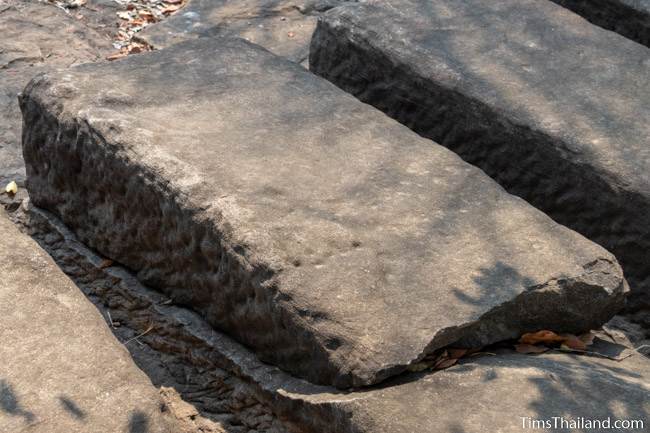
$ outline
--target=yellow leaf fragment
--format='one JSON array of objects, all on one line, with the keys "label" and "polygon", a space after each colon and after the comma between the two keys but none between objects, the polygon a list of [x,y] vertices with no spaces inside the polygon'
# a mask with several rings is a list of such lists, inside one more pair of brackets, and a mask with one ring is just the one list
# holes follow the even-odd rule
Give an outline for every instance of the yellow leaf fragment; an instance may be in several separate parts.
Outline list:
[{"label": "yellow leaf fragment", "polygon": [[12,181],[8,183],[5,188],[5,192],[8,194],[13,195],[17,194],[18,190],[18,187],[15,181]]}]

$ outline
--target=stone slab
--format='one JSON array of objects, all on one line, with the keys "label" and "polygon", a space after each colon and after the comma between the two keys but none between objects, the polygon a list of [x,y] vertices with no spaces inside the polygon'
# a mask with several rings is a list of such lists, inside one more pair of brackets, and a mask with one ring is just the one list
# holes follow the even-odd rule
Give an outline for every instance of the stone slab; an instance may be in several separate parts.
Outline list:
[{"label": "stone slab", "polygon": [[[51,213],[30,206],[29,224],[49,248],[55,248],[58,259],[84,270],[71,272],[83,281],[88,273],[108,283],[101,285],[101,290],[89,289],[93,296],[99,296],[98,304],[109,304],[114,317],[119,317],[123,327],[155,324],[154,330],[140,340],[165,356],[174,356],[175,363],[194,373],[197,383],[219,383],[212,375],[227,370],[238,381],[248,384],[246,395],[267,405],[275,414],[298,431],[338,433],[379,433],[518,432],[535,430],[522,422],[541,420],[555,422],[552,417],[563,417],[567,420],[589,419],[643,421],[645,425],[630,429],[552,428],[548,431],[645,431],[650,420],[650,405],[646,404],[650,383],[650,360],[638,355],[618,361],[558,353],[548,353],[541,356],[519,355],[505,348],[462,361],[461,365],[443,371],[408,374],[377,387],[353,392],[342,392],[331,387],[317,386],[288,375],[276,367],[261,363],[251,351],[211,327],[196,313],[167,301],[166,296],[139,283],[129,271],[118,265],[103,267],[101,258],[80,243],[72,233]],[[609,327],[610,320],[589,350],[619,358],[630,354],[629,341],[620,333]]]},{"label": "stone slab", "polygon": [[618,33],[630,39],[647,46],[650,46],[650,0],[551,0],[565,7],[582,16],[591,22],[604,28]]},{"label": "stone slab", "polygon": [[311,36],[316,26],[317,17],[321,12],[346,2],[342,0],[251,0],[233,2],[224,0],[189,0],[183,9],[162,22],[147,27],[137,37],[158,49],[168,47],[175,43],[200,37],[223,35],[237,36],[264,47],[275,54],[298,63],[305,63],[308,58]]},{"label": "stone slab", "polygon": [[34,203],[55,213],[90,247],[138,272],[138,279],[167,293],[177,303],[193,307],[215,326],[253,348],[261,358],[315,382],[344,387],[374,384],[401,372],[427,354],[450,343],[479,346],[541,328],[574,332],[597,327],[621,307],[627,286],[613,255],[509,194],[478,169],[300,67],[241,39],[204,38],[103,65],[83,65],[62,73],[42,75],[28,85],[20,102],[24,115],[23,148],[27,166],[29,194]]},{"label": "stone slab", "polygon": [[317,28],[311,47],[310,69],[417,131],[452,150],[479,167],[514,194],[521,196],[557,220],[603,245],[619,259],[632,288],[630,309],[650,308],[650,225],[650,121],[650,49],[593,25],[554,3],[537,0],[460,1],[456,0],[391,2],[378,0],[373,4],[345,5],[327,12]]},{"label": "stone slab", "polygon": [[161,409],[160,395],[148,379],[133,363],[127,350],[114,338],[101,315],[82,293],[59,269],[49,256],[29,237],[19,232],[16,226],[2,213],[0,217],[0,387],[0,432],[25,431],[51,433],[121,432],[174,433],[178,431]]},{"label": "stone slab", "polygon": [[[17,99],[17,95],[34,75],[44,71],[99,59],[101,55],[111,49],[109,39],[58,8],[46,3],[18,0],[3,0],[0,4],[0,80],[0,186],[4,187],[9,181],[17,181],[21,187],[24,181],[25,173],[20,141],[21,117]],[[97,9],[96,2],[92,1],[87,4]]]}]

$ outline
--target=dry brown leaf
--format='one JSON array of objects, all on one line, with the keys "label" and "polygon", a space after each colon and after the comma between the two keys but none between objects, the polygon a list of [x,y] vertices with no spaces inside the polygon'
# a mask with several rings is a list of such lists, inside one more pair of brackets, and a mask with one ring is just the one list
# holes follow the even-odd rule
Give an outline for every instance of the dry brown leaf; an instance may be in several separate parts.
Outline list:
[{"label": "dry brown leaf", "polygon": [[434,365],[434,369],[439,370],[451,367],[457,363],[458,359],[454,358],[446,358],[448,359],[443,359],[439,361]]},{"label": "dry brown leaf", "polygon": [[572,334],[565,334],[561,335],[566,339],[562,342],[562,346],[565,346],[571,349],[583,351],[587,349],[587,345],[578,337]]},{"label": "dry brown leaf", "polygon": [[543,353],[549,350],[549,348],[545,346],[541,346],[528,344],[518,344],[514,346],[516,347],[515,348],[518,353],[529,354],[534,354]]},{"label": "dry brown leaf", "polygon": [[450,348],[449,350],[448,348],[449,357],[454,359],[458,359],[463,357],[464,356],[468,353],[469,349]]},{"label": "dry brown leaf", "polygon": [[164,0],[164,3],[172,5],[182,5],[182,4],[184,0]]},{"label": "dry brown leaf", "polygon": [[548,330],[541,330],[536,332],[523,334],[521,338],[519,339],[519,343],[532,345],[540,343],[561,343],[566,339],[560,336],[553,332]]}]

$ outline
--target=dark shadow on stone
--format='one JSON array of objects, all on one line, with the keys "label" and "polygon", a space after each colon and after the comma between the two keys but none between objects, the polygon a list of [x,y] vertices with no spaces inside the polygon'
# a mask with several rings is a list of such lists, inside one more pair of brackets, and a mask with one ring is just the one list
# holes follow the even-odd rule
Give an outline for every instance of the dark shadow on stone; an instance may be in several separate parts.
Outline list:
[{"label": "dark shadow on stone", "polygon": [[[538,377],[528,379],[532,387],[537,388],[539,396],[537,400],[530,403],[530,408],[535,410],[538,419],[546,419],[562,416],[568,419],[574,419],[580,416],[589,417],[590,413],[584,413],[586,407],[589,407],[589,402],[609,411],[613,419],[620,418],[625,414],[624,418],[647,421],[643,402],[643,394],[647,400],[647,391],[638,383],[639,375],[615,366],[615,361],[609,365],[595,366],[587,357],[575,356],[571,362],[552,361],[554,365],[548,365],[549,376],[545,378]],[[599,432],[612,430],[579,428],[571,431],[578,432]],[[553,371],[565,368],[577,374],[554,375]],[[599,387],[606,383],[611,384],[604,393]],[[599,419],[606,419],[604,411],[601,415],[592,418]]]},{"label": "dark shadow on stone", "polygon": [[492,296],[493,291],[497,288],[508,291],[508,297],[516,296],[516,287],[531,287],[535,285],[535,281],[528,277],[522,275],[515,269],[502,261],[498,261],[490,268],[480,268],[481,274],[473,279],[479,286],[485,290],[482,296],[476,298],[469,296],[459,289],[455,287],[454,293],[458,300],[467,303],[474,305],[483,305],[488,297]]},{"label": "dark shadow on stone", "polygon": [[35,420],[35,415],[21,406],[17,396],[12,387],[6,380],[2,379],[0,382],[0,410],[9,414],[10,415],[23,417],[28,424]]},{"label": "dark shadow on stone", "polygon": [[61,394],[58,398],[64,410],[65,410],[69,413],[75,418],[79,420],[84,420],[87,416],[85,412],[80,408],[77,405],[74,401],[67,397]]},{"label": "dark shadow on stone", "polygon": [[144,413],[140,411],[135,411],[131,413],[128,426],[128,433],[147,433],[149,430],[149,423],[148,416]]}]

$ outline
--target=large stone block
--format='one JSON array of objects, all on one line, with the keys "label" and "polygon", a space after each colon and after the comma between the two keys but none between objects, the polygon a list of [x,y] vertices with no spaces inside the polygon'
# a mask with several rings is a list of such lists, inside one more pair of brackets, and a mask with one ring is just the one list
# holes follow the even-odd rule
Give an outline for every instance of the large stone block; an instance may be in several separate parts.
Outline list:
[{"label": "large stone block", "polygon": [[631,308],[650,307],[650,137],[650,52],[647,48],[591,24],[552,2],[535,0],[461,1],[456,0],[391,2],[379,0],[373,5],[346,5],[326,13],[312,39],[310,69],[380,109],[416,131],[449,148],[479,167],[516,195],[521,196],[559,221],[596,241],[615,254],[623,266],[632,289]]},{"label": "large stone block", "polygon": [[82,293],[63,273],[37,243],[17,229],[2,212],[0,219],[0,431],[7,433],[25,431],[45,433],[130,432],[175,433],[179,430],[167,413],[163,413],[164,407],[158,391],[133,362],[126,348],[114,338],[101,315]]},{"label": "large stone block", "polygon": [[59,215],[85,243],[136,271],[140,280],[167,293],[176,303],[191,306],[211,323],[251,347],[263,359],[313,381],[343,387],[373,384],[400,372],[429,353],[448,344],[479,346],[541,328],[575,332],[600,325],[621,306],[627,287],[614,256],[505,191],[481,171],[299,66],[239,39],[205,38],[104,65],[83,65],[67,72],[40,76],[29,83],[20,102],[24,117],[23,141],[30,196],[34,203]]}]

